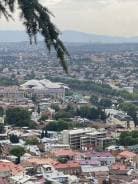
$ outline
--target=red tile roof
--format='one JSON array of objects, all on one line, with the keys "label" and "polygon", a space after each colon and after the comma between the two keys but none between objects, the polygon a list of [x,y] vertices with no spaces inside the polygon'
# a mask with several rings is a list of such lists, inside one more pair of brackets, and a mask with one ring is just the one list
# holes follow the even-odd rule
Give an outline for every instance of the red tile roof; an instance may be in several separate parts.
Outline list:
[{"label": "red tile roof", "polygon": [[67,156],[72,157],[76,154],[75,153],[73,150],[69,149],[58,149],[52,152],[56,157],[66,157]]},{"label": "red tile roof", "polygon": [[[49,164],[53,165],[57,163],[58,163],[58,162],[50,158],[45,158],[33,157],[35,158],[31,158],[25,161],[25,163],[37,165],[44,165]],[[24,166],[24,163],[23,164]]]},{"label": "red tile roof", "polygon": [[132,152],[126,151],[122,151],[124,152],[119,153],[119,156],[125,158],[132,158],[136,157],[136,154]]},{"label": "red tile roof", "polygon": [[14,175],[15,175],[24,171],[23,167],[19,165],[15,165],[14,163],[7,161],[9,162],[5,161],[0,161],[0,172],[7,171],[11,172],[13,176]]},{"label": "red tile roof", "polygon": [[70,162],[69,162],[65,164],[59,163],[55,164],[54,167],[56,169],[76,169],[80,168],[80,164],[77,162],[72,162],[74,161]]},{"label": "red tile roof", "polygon": [[127,170],[127,167],[121,163],[115,163],[117,164],[113,164],[112,167],[113,170],[118,170],[123,171]]}]

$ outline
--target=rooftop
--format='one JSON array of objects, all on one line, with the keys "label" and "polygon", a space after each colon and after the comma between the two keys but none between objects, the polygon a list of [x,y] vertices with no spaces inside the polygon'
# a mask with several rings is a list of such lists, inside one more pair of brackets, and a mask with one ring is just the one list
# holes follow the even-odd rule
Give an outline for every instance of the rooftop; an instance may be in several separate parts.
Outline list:
[{"label": "rooftop", "polygon": [[[81,129],[75,129],[68,131],[70,135],[77,134],[87,133],[96,131],[96,129],[94,128],[83,128]],[[65,132],[64,130],[63,132]]]},{"label": "rooftop", "polygon": [[58,163],[54,165],[55,169],[70,169],[73,168],[71,169],[76,168],[80,168],[80,164],[81,163],[72,161],[65,164],[59,163]]},{"label": "rooftop", "polygon": [[66,156],[73,157],[75,154],[75,152],[70,149],[58,149],[52,152],[56,157],[58,157]]},{"label": "rooftop", "polygon": [[136,154],[132,152],[128,151],[124,151],[120,153],[119,152],[119,156],[125,158],[131,158],[136,157]]},{"label": "rooftop", "polygon": [[45,79],[43,80],[30,80],[20,86],[24,89],[28,88],[31,89],[41,89],[50,88],[50,89],[54,88],[59,89],[57,88],[65,87],[63,84],[59,83],[55,83]]},{"label": "rooftop", "polygon": [[24,171],[23,167],[20,165],[16,165],[13,163],[9,161],[4,160],[6,161],[2,160],[0,162],[0,172],[7,171],[8,171],[12,173],[12,175],[16,175]]}]

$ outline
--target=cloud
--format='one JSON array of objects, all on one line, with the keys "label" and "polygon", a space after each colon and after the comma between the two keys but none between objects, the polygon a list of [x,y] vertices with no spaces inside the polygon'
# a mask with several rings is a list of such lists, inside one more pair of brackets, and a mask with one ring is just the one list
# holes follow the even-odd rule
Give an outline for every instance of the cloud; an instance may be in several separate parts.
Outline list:
[{"label": "cloud", "polygon": [[62,2],[64,0],[40,0],[41,3],[45,5],[50,6],[56,5]]},{"label": "cloud", "polygon": [[[58,27],[62,30],[66,30],[69,29],[82,31],[92,33],[103,34],[107,35],[128,36],[138,36],[138,0],[39,0],[43,5],[48,6],[48,8],[52,11],[55,16],[56,17],[52,19]],[[16,19],[16,21],[7,23],[4,19],[0,19],[0,25],[1,25],[0,29],[23,29],[21,22]]]}]

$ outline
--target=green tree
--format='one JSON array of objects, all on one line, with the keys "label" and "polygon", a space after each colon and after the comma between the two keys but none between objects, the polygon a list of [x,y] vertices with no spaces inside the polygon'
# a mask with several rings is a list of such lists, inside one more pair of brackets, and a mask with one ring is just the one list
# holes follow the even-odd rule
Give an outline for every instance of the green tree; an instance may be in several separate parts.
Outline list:
[{"label": "green tree", "polygon": [[51,104],[51,108],[54,109],[57,113],[60,109],[59,105],[55,104]]},{"label": "green tree", "polygon": [[88,113],[87,118],[93,120],[99,119],[99,112],[97,108],[90,108],[89,112]]},{"label": "green tree", "polygon": [[32,102],[37,105],[38,105],[38,100],[36,95],[34,94],[32,97]]},{"label": "green tree", "polygon": [[67,72],[67,66],[65,60],[67,56],[69,56],[68,52],[62,42],[59,38],[59,36],[60,32],[52,22],[51,19],[51,15],[53,15],[49,10],[40,3],[39,4],[39,0],[0,0],[0,13],[5,16],[5,17],[7,20],[12,19],[12,15],[14,14],[16,7],[17,4],[20,11],[21,16],[20,17],[25,27],[30,39],[30,43],[32,44],[33,40],[36,44],[36,38],[38,33],[40,33],[44,38],[45,43],[49,51],[51,50],[51,46],[52,48],[53,46],[57,54],[58,59],[59,58],[62,65],[65,71]]},{"label": "green tree", "polygon": [[38,120],[40,121],[44,121],[48,120],[48,116],[46,115],[42,115],[40,119]]},{"label": "green tree", "polygon": [[0,117],[2,117],[4,112],[3,108],[1,106],[0,108]]},{"label": "green tree", "polygon": [[15,156],[19,159],[17,159],[17,164],[20,163],[20,157],[24,155],[25,151],[26,150],[22,147],[19,146],[12,148],[10,152],[10,154]]},{"label": "green tree", "polygon": [[19,143],[19,139],[17,135],[12,134],[11,136],[10,134],[10,142],[13,143]]},{"label": "green tree", "polygon": [[99,103],[99,105],[103,108],[110,108],[112,105],[112,101],[109,99],[108,99],[104,98],[106,99],[101,99]]},{"label": "green tree", "polygon": [[98,97],[94,95],[93,94],[90,98],[90,102],[93,103],[91,104],[97,106],[98,104]]},{"label": "green tree", "polygon": [[82,117],[83,118],[87,118],[91,120],[94,120],[99,119],[99,110],[97,108],[93,108],[86,106],[81,106],[83,107],[79,107],[81,108],[77,110],[77,115]]},{"label": "green tree", "polygon": [[129,146],[133,145],[138,144],[138,131],[134,131],[130,132],[122,132],[119,138],[119,142],[120,144],[125,146]]},{"label": "green tree", "polygon": [[42,128],[41,137],[42,140],[45,136],[45,132]]},{"label": "green tree", "polygon": [[58,112],[57,112],[55,116],[55,118],[56,120],[61,119],[68,119],[74,116],[72,115],[74,114],[69,113],[71,112],[67,112],[63,110]]},{"label": "green tree", "polygon": [[68,159],[66,158],[58,158],[58,161],[63,164],[66,164],[68,161]]},{"label": "green tree", "polygon": [[28,110],[17,108],[13,108],[15,109],[8,109],[6,112],[6,118],[5,120],[7,124],[13,125],[21,127],[28,126],[28,128],[31,124],[31,116],[30,112],[26,111]]},{"label": "green tree", "polygon": [[59,121],[54,121],[49,123],[46,128],[47,128],[48,131],[58,131],[59,132],[66,129],[69,129],[69,124],[66,122],[62,120],[57,120]]},{"label": "green tree", "polygon": [[119,107],[121,110],[125,111],[128,115],[132,117],[134,122],[135,122],[136,126],[138,124],[138,120],[137,115],[138,107],[135,105],[131,103],[121,103]]},{"label": "green tree", "polygon": [[86,106],[83,106],[78,109],[77,110],[77,115],[83,117],[81,118],[86,118],[90,112],[90,107]]},{"label": "green tree", "polygon": [[3,124],[0,124],[0,134],[1,134],[5,133],[5,129]]},{"label": "green tree", "polygon": [[105,122],[106,122],[106,118],[107,118],[105,111],[101,110],[100,115],[100,119],[104,121]]},{"label": "green tree", "polygon": [[26,140],[26,145],[38,145],[39,143],[39,142],[37,138],[30,138]]},{"label": "green tree", "polygon": [[41,112],[40,105],[38,105],[37,112],[39,115]]}]

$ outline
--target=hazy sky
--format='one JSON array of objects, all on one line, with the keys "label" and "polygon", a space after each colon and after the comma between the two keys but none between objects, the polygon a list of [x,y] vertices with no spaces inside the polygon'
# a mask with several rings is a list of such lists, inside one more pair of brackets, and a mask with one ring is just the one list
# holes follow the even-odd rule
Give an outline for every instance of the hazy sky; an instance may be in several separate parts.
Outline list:
[{"label": "hazy sky", "polygon": [[[76,30],[91,33],[103,34],[107,35],[128,36],[138,36],[138,0],[40,0],[43,4],[48,6],[50,10],[54,13],[55,17],[54,20],[60,29],[61,30]],[[0,21],[0,29],[7,30],[5,29],[10,29],[14,30],[23,29],[20,22],[16,19],[15,23],[12,22],[8,23],[2,18]]]}]

